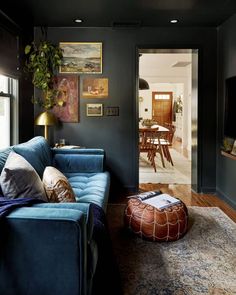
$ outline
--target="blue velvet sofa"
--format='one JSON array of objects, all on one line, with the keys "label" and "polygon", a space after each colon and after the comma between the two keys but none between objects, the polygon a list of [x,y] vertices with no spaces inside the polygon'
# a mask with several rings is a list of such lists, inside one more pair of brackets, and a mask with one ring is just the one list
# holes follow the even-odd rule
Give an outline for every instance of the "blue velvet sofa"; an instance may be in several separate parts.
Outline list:
[{"label": "blue velvet sofa", "polygon": [[110,180],[109,173],[104,170],[104,151],[100,149],[52,149],[43,137],[38,136],[25,143],[19,144],[0,151],[0,173],[9,154],[12,150],[24,157],[35,169],[41,178],[46,166],[53,166],[60,170],[68,179],[76,195],[76,203],[42,203],[16,209],[0,220],[0,294],[7,295],[83,295],[91,294],[94,273],[95,273],[98,256],[98,251],[96,243],[93,239],[93,212],[90,204],[95,204],[106,212],[109,193]]}]

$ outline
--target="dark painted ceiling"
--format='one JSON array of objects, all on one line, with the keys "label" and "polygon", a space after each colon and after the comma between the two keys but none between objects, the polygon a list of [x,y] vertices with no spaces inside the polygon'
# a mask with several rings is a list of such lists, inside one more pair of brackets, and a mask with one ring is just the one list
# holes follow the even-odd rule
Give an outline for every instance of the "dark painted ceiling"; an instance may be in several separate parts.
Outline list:
[{"label": "dark painted ceiling", "polygon": [[[236,12],[236,0],[115,0],[23,0],[19,0],[13,5],[12,1],[4,1],[4,4],[1,4],[1,10],[11,17],[15,21],[19,24],[39,26],[46,26],[107,27],[112,26],[115,22],[117,26],[131,26],[134,24],[144,26],[218,26]],[[76,18],[82,18],[83,24],[76,24],[72,21]],[[174,25],[169,22],[172,19],[178,19],[180,22]]]}]

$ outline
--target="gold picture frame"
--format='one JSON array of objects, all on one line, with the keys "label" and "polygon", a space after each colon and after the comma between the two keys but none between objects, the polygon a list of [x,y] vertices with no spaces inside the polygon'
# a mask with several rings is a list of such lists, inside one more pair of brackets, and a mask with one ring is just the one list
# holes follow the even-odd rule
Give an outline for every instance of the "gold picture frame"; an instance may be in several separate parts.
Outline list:
[{"label": "gold picture frame", "polygon": [[103,105],[98,103],[93,103],[91,104],[86,104],[86,115],[89,116],[103,116]]},{"label": "gold picture frame", "polygon": [[108,98],[108,78],[101,78],[87,77],[82,79],[82,93],[81,97],[84,98]]},{"label": "gold picture frame", "polygon": [[60,42],[59,45],[63,52],[63,58],[62,63],[59,70],[60,73],[66,73],[89,74],[102,74],[102,42]]}]

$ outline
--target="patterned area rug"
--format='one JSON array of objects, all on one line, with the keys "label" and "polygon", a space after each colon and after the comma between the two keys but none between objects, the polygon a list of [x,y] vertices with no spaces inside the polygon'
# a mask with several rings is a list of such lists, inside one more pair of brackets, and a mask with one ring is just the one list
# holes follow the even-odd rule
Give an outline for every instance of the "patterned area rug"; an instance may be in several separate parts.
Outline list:
[{"label": "patterned area rug", "polygon": [[189,211],[189,229],[185,236],[180,240],[173,242],[162,242],[162,243],[147,241],[135,236],[128,230],[124,228],[123,221],[125,205],[108,204],[108,219],[114,250],[120,270],[124,295],[196,295],[204,294],[219,295],[236,295],[236,224],[218,208],[212,207],[188,207]]},{"label": "patterned area rug", "polygon": [[170,150],[174,164],[173,167],[169,162],[165,160],[165,168],[163,168],[159,154],[158,153],[155,159],[157,171],[155,172],[153,167],[150,164],[145,153],[141,153],[139,161],[139,183],[151,183],[174,184],[191,184],[191,161],[186,158],[174,149],[172,147]]}]

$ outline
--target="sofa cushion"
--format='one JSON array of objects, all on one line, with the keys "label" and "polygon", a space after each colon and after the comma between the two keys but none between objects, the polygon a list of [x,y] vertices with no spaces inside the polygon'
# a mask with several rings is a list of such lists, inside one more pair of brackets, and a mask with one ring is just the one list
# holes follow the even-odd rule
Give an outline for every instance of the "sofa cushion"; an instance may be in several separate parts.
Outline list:
[{"label": "sofa cushion", "polygon": [[21,156],[14,152],[11,152],[8,157],[4,167],[1,173],[0,179],[0,183],[4,196],[11,199],[15,198],[24,197],[33,197],[47,201],[47,199],[43,184],[39,176],[33,167]]},{"label": "sofa cushion", "polygon": [[76,201],[78,202],[93,203],[103,208],[104,211],[106,211],[109,193],[110,179],[108,172],[103,172],[99,173],[65,173],[65,175],[68,179],[76,196]]},{"label": "sofa cushion", "polygon": [[73,150],[66,154],[64,153],[55,153],[54,155],[53,162],[53,166],[57,167],[58,169],[64,173],[75,173],[79,171],[81,173],[94,173],[103,172],[104,170],[104,155],[102,154],[84,154],[76,153],[75,154]]},{"label": "sofa cushion", "polygon": [[43,175],[43,182],[49,202],[56,202],[54,203],[61,202],[76,202],[75,196],[70,184],[66,177],[58,170],[53,167],[49,166],[45,168]]},{"label": "sofa cushion", "polygon": [[45,167],[51,165],[51,150],[49,145],[47,141],[42,136],[38,136],[24,143],[13,146],[13,150],[17,153],[24,157],[34,168],[37,172],[39,174],[40,178],[42,178]]}]

